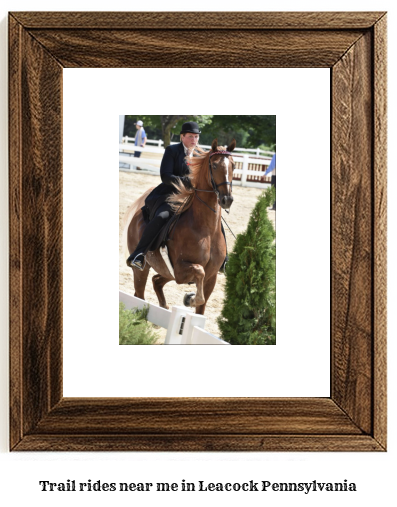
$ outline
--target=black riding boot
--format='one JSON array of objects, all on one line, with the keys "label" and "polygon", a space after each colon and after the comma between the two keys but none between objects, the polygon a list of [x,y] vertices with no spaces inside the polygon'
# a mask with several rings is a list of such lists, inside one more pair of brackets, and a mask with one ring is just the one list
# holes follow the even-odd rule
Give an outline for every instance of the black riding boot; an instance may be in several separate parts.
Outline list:
[{"label": "black riding boot", "polygon": [[146,227],[140,240],[135,250],[128,258],[126,262],[127,266],[131,267],[135,267],[141,270],[143,270],[145,266],[145,256],[153,242],[170,217],[171,215],[168,204],[160,206],[156,215]]}]

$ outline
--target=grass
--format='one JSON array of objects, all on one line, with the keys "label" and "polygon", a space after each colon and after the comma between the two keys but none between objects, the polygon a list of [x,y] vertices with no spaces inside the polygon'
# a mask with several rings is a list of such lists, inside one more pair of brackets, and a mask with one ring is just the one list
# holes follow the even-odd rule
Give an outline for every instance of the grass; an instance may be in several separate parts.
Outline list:
[{"label": "grass", "polygon": [[141,310],[137,309],[131,310],[126,310],[124,303],[119,303],[119,345],[153,345],[158,338],[151,323],[147,321],[147,317],[149,308],[145,307]]}]

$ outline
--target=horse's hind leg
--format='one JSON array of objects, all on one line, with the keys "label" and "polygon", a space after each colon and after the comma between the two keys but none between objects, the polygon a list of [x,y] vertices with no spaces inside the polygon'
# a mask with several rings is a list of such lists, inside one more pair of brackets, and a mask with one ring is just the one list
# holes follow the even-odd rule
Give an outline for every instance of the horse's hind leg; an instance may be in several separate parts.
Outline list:
[{"label": "horse's hind leg", "polygon": [[154,290],[158,298],[159,303],[160,307],[167,309],[169,308],[166,302],[165,296],[163,290],[164,285],[170,281],[172,280],[169,278],[164,277],[159,274],[157,274],[153,276],[152,281]]},{"label": "horse's hind leg", "polygon": [[145,267],[142,272],[138,269],[133,267],[132,269],[134,277],[134,285],[135,291],[134,296],[139,298],[143,300],[144,298],[145,289],[150,267],[148,263],[147,262]]}]

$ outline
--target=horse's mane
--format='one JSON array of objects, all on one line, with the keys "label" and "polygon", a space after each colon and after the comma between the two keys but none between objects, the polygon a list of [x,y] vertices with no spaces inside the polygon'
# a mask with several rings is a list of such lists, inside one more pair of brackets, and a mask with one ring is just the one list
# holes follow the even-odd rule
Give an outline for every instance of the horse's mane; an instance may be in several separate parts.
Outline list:
[{"label": "horse's mane", "polygon": [[[171,195],[167,198],[167,202],[169,203],[176,214],[179,214],[188,209],[192,205],[194,193],[195,192],[193,188],[190,189],[186,187],[182,181],[173,184],[177,191],[177,193]],[[192,186],[196,188],[202,171],[207,171],[208,184],[211,184],[208,169],[211,150],[207,152],[198,147],[199,155],[190,158],[188,163],[190,172],[188,176],[189,176]],[[225,150],[223,146],[218,146],[218,150]]]}]

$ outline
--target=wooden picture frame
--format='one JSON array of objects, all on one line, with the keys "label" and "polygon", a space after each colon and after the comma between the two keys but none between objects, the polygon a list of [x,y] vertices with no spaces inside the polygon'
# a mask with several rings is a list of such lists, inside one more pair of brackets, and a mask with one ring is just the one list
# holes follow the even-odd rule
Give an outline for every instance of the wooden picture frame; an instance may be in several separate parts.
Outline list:
[{"label": "wooden picture frame", "polygon": [[[350,13],[190,13],[153,13],[15,12],[9,14],[9,41],[10,285],[10,450],[24,451],[385,451],[386,441],[386,12]],[[62,71],[64,67],[186,67],[325,67],[331,69],[331,291],[331,396],[324,398],[62,398]]]}]

